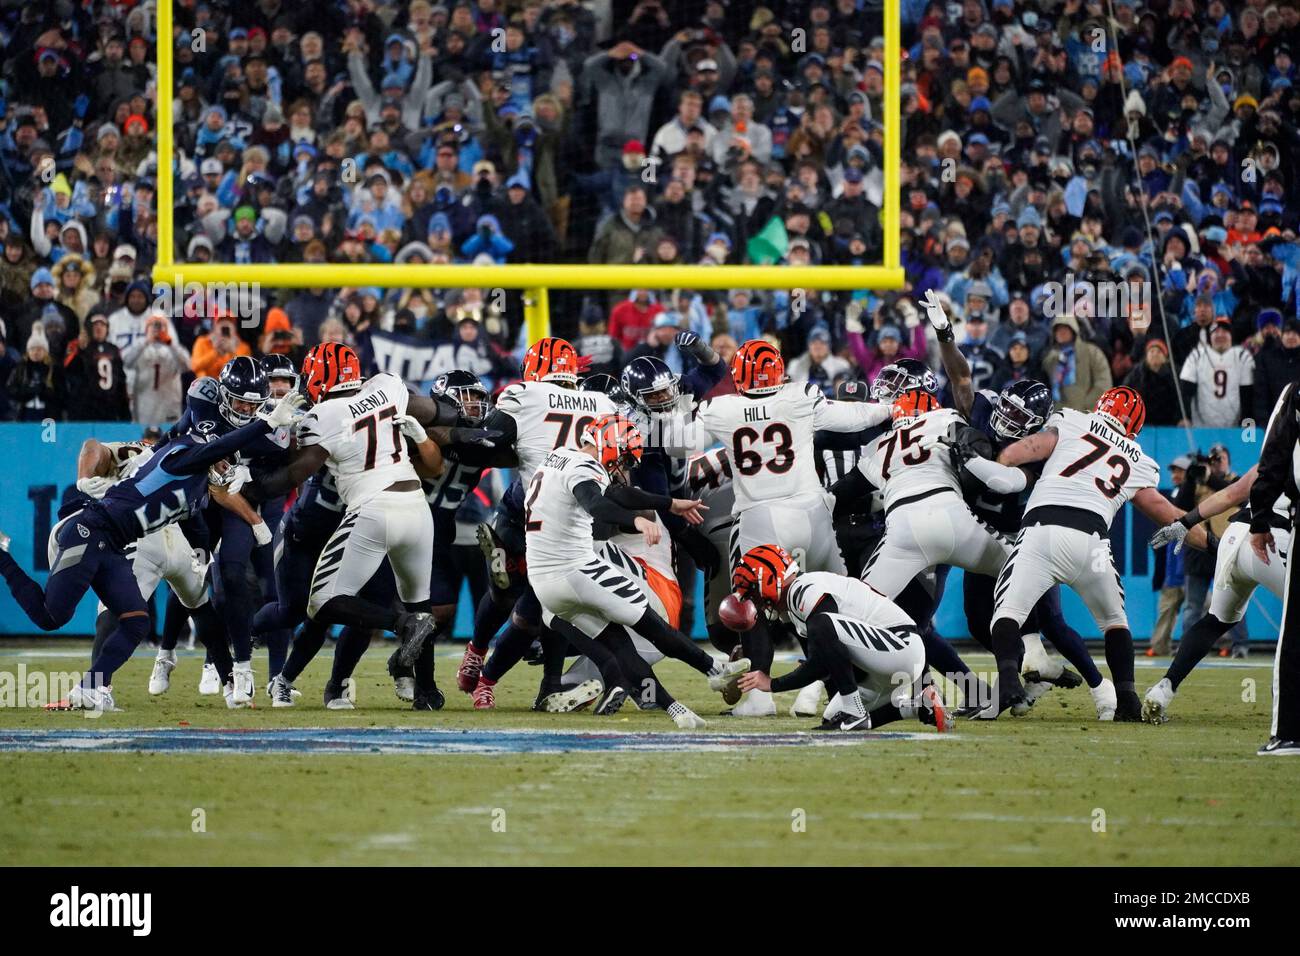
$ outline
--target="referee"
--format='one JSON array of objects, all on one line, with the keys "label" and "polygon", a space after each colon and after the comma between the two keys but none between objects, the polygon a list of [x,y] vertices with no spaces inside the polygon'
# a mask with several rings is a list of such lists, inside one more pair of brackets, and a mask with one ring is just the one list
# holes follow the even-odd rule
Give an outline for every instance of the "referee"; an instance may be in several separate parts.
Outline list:
[{"label": "referee", "polygon": [[[1279,496],[1286,493],[1292,501],[1291,513],[1293,541],[1298,540],[1296,522],[1300,483],[1300,385],[1291,382],[1283,391],[1271,416],[1258,467],[1258,475],[1250,493],[1251,521],[1251,547],[1260,561],[1283,560],[1288,556],[1278,554],[1269,525],[1269,516]],[[1256,752],[1261,756],[1300,755],[1300,580],[1300,562],[1293,557],[1288,563],[1283,602],[1282,622],[1274,662],[1272,723],[1270,740]]]}]

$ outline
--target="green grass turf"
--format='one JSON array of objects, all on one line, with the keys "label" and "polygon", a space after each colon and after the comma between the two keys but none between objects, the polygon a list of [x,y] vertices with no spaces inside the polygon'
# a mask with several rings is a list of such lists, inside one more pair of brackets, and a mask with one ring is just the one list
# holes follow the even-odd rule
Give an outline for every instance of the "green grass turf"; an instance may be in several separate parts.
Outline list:
[{"label": "green grass turf", "polygon": [[[962,724],[949,739],[878,740],[841,748],[779,747],[712,752],[395,756],[72,753],[0,753],[0,863],[84,865],[363,864],[981,864],[1258,865],[1299,863],[1300,761],[1254,757],[1268,727],[1270,660],[1257,656],[1248,667],[1204,667],[1188,679],[1166,726],[1098,724],[1086,689],[1050,692],[1026,718]],[[393,697],[384,668],[386,648],[374,647],[361,664],[357,712],[325,712],[319,701],[328,661],[319,659],[298,683],[305,696],[293,710],[227,711],[221,698],[198,698],[199,658],[184,655],[167,696],[150,699],[145,690],[152,655],[138,654],[114,680],[120,712],[95,719],[30,709],[0,709],[0,728],[95,729],[172,727],[411,726],[676,731],[662,712],[638,713],[630,706],[615,719],[530,713],[538,670],[521,667],[503,682],[496,712],[475,713],[452,680],[457,652],[448,647],[438,665],[449,703],[442,713],[413,713]],[[669,686],[710,722],[708,730],[802,731],[813,722],[789,717],[733,723],[717,716],[721,703],[687,667],[670,662],[658,668]],[[13,644],[0,644],[0,672],[76,669],[86,645],[46,643],[38,647],[77,649],[76,656],[38,657]],[[1156,681],[1161,670],[1139,667],[1139,691]],[[206,814],[206,833],[191,832],[196,807]],[[1245,679],[1256,681],[1256,701],[1242,701]],[[1105,812],[1105,833],[1093,829],[1097,809]],[[259,704],[266,662],[258,652]],[[794,832],[796,810],[807,820],[803,832]],[[921,730],[919,723],[907,722],[887,729]],[[987,670],[991,662],[973,655],[971,664]]]}]

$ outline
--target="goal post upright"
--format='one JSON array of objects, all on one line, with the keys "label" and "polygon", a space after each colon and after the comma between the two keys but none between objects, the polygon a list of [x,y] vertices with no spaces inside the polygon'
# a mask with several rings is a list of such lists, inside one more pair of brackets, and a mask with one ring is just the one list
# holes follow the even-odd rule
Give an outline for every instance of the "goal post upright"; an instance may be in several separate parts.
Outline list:
[{"label": "goal post upright", "polygon": [[767,291],[801,288],[830,291],[897,290],[905,285],[899,244],[901,132],[900,125],[901,47],[900,0],[884,1],[883,192],[880,220],[883,234],[882,264],[861,266],[693,265],[506,264],[502,265],[357,263],[290,264],[177,263],[174,256],[174,139],[172,121],[174,48],[172,0],[159,0],[157,18],[156,122],[158,158],[158,252],[152,274],[155,284],[174,286],[192,283],[208,285],[256,284],[270,288],[442,288],[473,287],[523,290],[526,323],[530,340],[550,333],[548,289],[601,291],[640,288],[723,290],[740,287]]}]

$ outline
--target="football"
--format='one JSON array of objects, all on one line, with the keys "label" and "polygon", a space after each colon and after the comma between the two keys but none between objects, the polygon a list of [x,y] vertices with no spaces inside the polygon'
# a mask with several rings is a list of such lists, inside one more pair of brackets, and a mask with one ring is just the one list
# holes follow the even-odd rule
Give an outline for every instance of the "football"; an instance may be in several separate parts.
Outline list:
[{"label": "football", "polygon": [[755,625],[757,618],[757,609],[749,599],[738,597],[734,594],[729,594],[721,601],[718,611],[719,618],[723,624],[731,630],[737,632],[749,631]]}]

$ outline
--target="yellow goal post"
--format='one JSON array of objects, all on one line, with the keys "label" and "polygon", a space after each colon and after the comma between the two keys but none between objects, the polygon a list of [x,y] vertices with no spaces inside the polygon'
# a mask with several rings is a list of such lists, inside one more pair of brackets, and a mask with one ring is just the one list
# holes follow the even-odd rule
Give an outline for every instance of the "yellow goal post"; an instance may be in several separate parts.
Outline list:
[{"label": "yellow goal post", "polygon": [[159,0],[157,20],[157,67],[156,90],[158,168],[157,187],[158,221],[157,261],[152,273],[153,283],[180,288],[188,284],[256,284],[272,288],[330,288],[353,287],[404,288],[497,288],[522,290],[530,341],[550,333],[548,289],[597,290],[653,288],[790,290],[800,288],[835,291],[866,289],[889,290],[904,287],[899,245],[901,129],[900,106],[901,49],[899,0],[885,0],[883,25],[884,47],[883,132],[882,262],[879,266],[683,265],[512,264],[498,265],[361,263],[275,264],[177,263],[174,259],[174,141],[172,128],[174,25],[172,0]]}]

